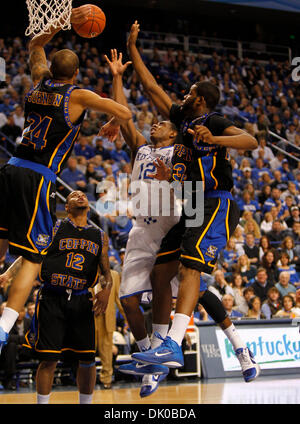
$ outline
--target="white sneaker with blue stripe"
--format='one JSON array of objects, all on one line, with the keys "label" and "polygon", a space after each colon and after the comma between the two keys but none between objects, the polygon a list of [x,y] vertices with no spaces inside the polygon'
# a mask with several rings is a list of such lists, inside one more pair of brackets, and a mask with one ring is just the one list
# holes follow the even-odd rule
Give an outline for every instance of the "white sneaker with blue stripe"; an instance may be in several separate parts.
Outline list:
[{"label": "white sneaker with blue stripe", "polygon": [[162,341],[161,345],[154,349],[149,350],[144,352],[140,352],[132,354],[132,358],[137,361],[148,364],[157,364],[164,365],[170,368],[176,368],[184,366],[184,359],[181,347],[173,340],[168,336],[164,339],[157,333],[155,333],[156,337],[164,341]]},{"label": "white sneaker with blue stripe", "polygon": [[235,351],[236,356],[240,363],[245,382],[250,382],[257,378],[259,376],[260,372],[260,366],[255,362],[254,357],[254,356],[251,351],[247,348],[240,348]]},{"label": "white sneaker with blue stripe", "polygon": [[142,380],[142,384],[140,392],[140,397],[146,397],[154,393],[158,388],[160,381],[161,381],[167,377],[167,374],[163,374],[161,375],[145,375]]},{"label": "white sneaker with blue stripe", "polygon": [[156,375],[168,374],[170,369],[166,366],[162,365],[146,364],[138,362],[134,360],[129,363],[125,364],[119,366],[118,370],[123,373],[125,374],[136,375],[138,376],[147,374]]}]

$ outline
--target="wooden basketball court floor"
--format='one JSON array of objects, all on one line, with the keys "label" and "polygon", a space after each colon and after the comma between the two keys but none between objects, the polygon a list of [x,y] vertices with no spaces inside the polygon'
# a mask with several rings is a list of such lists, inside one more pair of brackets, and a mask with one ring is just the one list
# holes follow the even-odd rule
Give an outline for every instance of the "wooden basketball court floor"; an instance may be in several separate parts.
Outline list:
[{"label": "wooden basketball court floor", "polygon": [[[96,386],[93,398],[93,404],[109,404],[114,405],[147,404],[172,405],[181,404],[259,404],[300,404],[300,382],[298,376],[261,376],[256,381],[246,384],[239,378],[234,378],[218,380],[213,379],[209,380],[197,379],[193,379],[186,381],[182,381],[162,382],[158,390],[152,395],[146,398],[140,398],[139,393],[139,383],[117,383],[113,385],[111,390],[103,390],[98,384]],[[36,398],[35,389],[33,385],[29,388],[21,388],[16,392],[1,391],[0,396],[0,405],[19,404],[36,404]],[[78,404],[78,393],[75,386],[54,388],[51,397],[50,404]]]}]

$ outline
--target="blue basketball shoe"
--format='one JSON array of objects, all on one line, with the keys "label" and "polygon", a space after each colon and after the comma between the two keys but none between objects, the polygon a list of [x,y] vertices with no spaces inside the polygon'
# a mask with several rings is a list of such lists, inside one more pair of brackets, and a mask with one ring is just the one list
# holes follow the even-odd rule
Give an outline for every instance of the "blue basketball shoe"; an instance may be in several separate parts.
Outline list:
[{"label": "blue basketball shoe", "polygon": [[143,352],[135,353],[131,355],[133,359],[143,363],[150,364],[157,364],[164,365],[170,368],[176,368],[184,366],[184,359],[181,347],[173,340],[168,336],[164,340],[159,333],[155,333],[156,337],[161,339],[162,341],[161,345],[154,349]]},{"label": "blue basketball shoe", "polygon": [[240,363],[242,370],[243,375],[245,382],[250,382],[257,378],[259,376],[260,372],[260,366],[255,362],[254,357],[254,356],[251,351],[247,348],[240,348],[235,351],[236,356]]},{"label": "blue basketball shoe", "polygon": [[162,365],[146,364],[138,362],[134,360],[129,363],[121,365],[118,369],[121,372],[125,374],[136,375],[138,376],[147,374],[156,375],[168,374],[169,370],[170,369],[166,366]]},{"label": "blue basketball shoe", "polygon": [[146,397],[154,393],[158,388],[160,382],[167,377],[167,372],[166,374],[158,375],[145,375],[142,380],[142,384],[140,392],[140,397]]}]

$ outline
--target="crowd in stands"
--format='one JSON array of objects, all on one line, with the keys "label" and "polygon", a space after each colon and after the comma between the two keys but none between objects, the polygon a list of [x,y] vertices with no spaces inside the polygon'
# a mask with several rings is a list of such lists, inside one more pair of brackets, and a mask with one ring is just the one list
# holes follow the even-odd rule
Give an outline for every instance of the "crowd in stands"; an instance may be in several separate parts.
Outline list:
[{"label": "crowd in stands", "polygon": [[[203,276],[209,287],[222,301],[231,318],[264,319],[300,316],[300,252],[300,94],[291,78],[289,62],[277,62],[271,58],[266,62],[239,58],[225,51],[215,51],[208,57],[201,52],[191,53],[170,48],[163,52],[154,47],[153,51],[145,52],[140,46],[140,52],[145,62],[163,88],[168,92],[174,103],[180,103],[184,94],[194,82],[208,80],[220,87],[221,97],[218,111],[228,117],[232,122],[257,138],[259,147],[253,151],[230,151],[234,182],[234,194],[241,211],[240,222],[235,232],[220,255],[216,268],[212,276]],[[128,234],[134,223],[130,202],[126,202],[128,186],[132,170],[131,155],[120,134],[114,144],[100,136],[99,131],[109,117],[95,112],[89,112],[86,116],[72,154],[59,177],[72,188],[84,190],[94,208],[90,218],[105,230],[110,239],[110,267],[121,273]],[[23,101],[32,84],[28,64],[28,55],[25,41],[18,37],[9,40],[0,39],[0,54],[6,61],[6,82],[0,86],[0,131],[16,143],[20,143],[24,122]],[[80,61],[78,84],[81,88],[89,89],[104,97],[112,97],[112,78],[103,55],[95,46],[73,35],[66,38],[58,35],[47,47],[48,61],[59,48],[70,48],[78,54]],[[130,69],[124,76],[124,92],[132,112],[136,127],[149,142],[151,125],[162,118],[143,90],[134,72]],[[199,304],[194,313],[195,323],[211,319]],[[9,255],[1,260],[0,266],[3,271],[13,259]],[[70,191],[58,182],[57,190],[64,197]],[[2,303],[7,300],[7,290],[3,287],[0,294]],[[63,212],[63,203],[58,203],[57,210]],[[11,152],[11,146],[2,139],[5,147]],[[276,148],[287,151],[288,156]]]}]

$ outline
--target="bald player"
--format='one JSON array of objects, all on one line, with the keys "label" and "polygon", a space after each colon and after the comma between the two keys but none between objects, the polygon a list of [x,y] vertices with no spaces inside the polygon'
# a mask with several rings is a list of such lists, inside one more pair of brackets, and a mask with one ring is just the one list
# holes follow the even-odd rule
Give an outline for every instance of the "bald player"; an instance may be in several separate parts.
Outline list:
[{"label": "bald player", "polygon": [[[131,118],[130,110],[110,99],[102,98],[91,91],[78,88],[75,83],[79,70],[79,59],[73,51],[65,49],[55,53],[49,70],[44,47],[61,28],[50,30],[49,34],[36,35],[29,43],[29,63],[34,87],[25,96],[25,123],[21,142],[16,149],[15,155],[0,171],[0,258],[4,255],[8,247],[11,254],[22,257],[22,264],[11,285],[8,301],[0,320],[0,350],[7,341],[8,335],[30,293],[32,285],[38,274],[43,257],[52,241],[53,225],[55,221],[55,184],[57,176],[62,170],[71,152],[87,109],[99,111],[115,117],[121,123]],[[71,23],[85,23],[90,12],[90,6],[86,5],[72,10]]]}]

